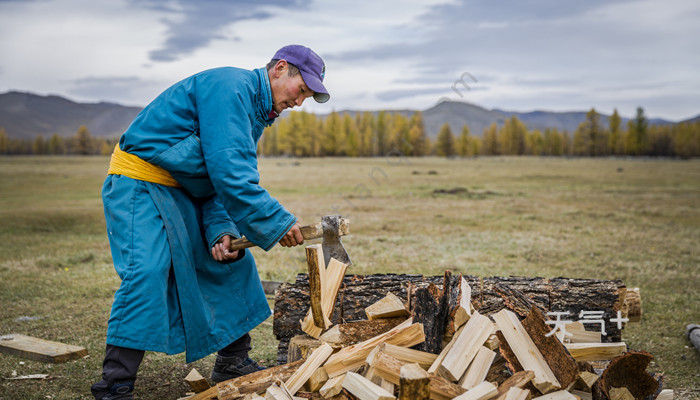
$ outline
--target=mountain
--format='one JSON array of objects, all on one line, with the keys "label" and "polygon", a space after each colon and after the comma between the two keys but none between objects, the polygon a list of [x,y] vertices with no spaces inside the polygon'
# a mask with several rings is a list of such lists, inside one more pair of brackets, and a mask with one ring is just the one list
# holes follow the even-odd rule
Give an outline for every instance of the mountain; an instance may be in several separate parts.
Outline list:
[{"label": "mountain", "polygon": [[[59,96],[44,96],[20,92],[8,92],[0,95],[0,128],[4,128],[8,136],[13,138],[32,139],[41,134],[47,138],[55,133],[64,137],[75,135],[81,125],[86,125],[93,136],[110,137],[117,137],[125,130],[141,109],[137,107],[128,107],[111,103],[77,103]],[[514,115],[526,124],[529,129],[540,129],[552,128],[573,133],[581,122],[585,120],[586,111],[559,112],[537,111],[523,113],[495,109],[489,110],[471,103],[445,101],[422,112],[427,134],[435,140],[440,128],[445,122],[450,125],[454,135],[459,135],[464,124],[468,125],[473,136],[481,136],[484,129],[494,122],[501,126],[505,120]],[[409,118],[416,110],[386,110],[390,113],[399,113]],[[649,119],[650,124],[673,124],[673,122],[661,119]],[[601,122],[606,125],[609,116],[601,115]],[[353,115],[364,111],[348,110],[344,111]],[[627,125],[628,118],[622,118],[623,127]],[[700,119],[699,115],[687,121]],[[378,110],[371,113],[377,115]]]},{"label": "mountain", "polygon": [[128,107],[116,104],[103,102],[99,103],[77,103],[59,96],[52,95],[46,96],[20,92],[8,92],[0,95],[0,127],[4,128],[8,136],[12,138],[32,139],[40,135],[47,138],[54,134],[64,137],[75,135],[81,125],[86,125],[93,136],[112,137],[119,137],[142,108],[136,107]]}]

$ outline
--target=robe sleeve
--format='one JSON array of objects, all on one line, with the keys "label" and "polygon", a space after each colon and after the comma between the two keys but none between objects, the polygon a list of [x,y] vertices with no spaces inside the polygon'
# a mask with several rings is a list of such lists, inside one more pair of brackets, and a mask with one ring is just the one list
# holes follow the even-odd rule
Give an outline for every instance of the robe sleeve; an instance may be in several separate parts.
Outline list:
[{"label": "robe sleeve", "polygon": [[254,89],[251,82],[220,75],[212,75],[197,81],[196,96],[196,103],[203,154],[210,179],[224,208],[235,224],[249,240],[266,251],[274,246],[296,221],[296,217],[290,213],[260,185],[257,164],[256,144],[252,135],[252,127],[249,115],[252,111],[251,94]]}]

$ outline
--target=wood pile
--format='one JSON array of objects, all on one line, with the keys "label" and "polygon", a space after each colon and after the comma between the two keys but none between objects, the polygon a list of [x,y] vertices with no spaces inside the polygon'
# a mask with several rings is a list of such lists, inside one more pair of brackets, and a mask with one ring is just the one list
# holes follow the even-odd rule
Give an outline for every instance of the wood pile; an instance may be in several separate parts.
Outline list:
[{"label": "wood pile", "polygon": [[[308,252],[311,282],[306,275],[298,277],[296,284],[283,284],[277,292],[274,329],[285,352],[282,365],[221,383],[189,398],[193,400],[228,400],[261,398],[273,400],[318,399],[346,400],[433,399],[478,400],[655,399],[661,391],[662,378],[646,371],[652,355],[630,350],[620,341],[622,325],[600,324],[598,332],[592,329],[593,320],[582,319],[568,324],[563,330],[547,316],[586,315],[582,311],[597,311],[596,317],[637,320],[642,308],[628,304],[625,286],[619,281],[529,278],[484,278],[447,274],[441,277],[410,275],[343,276],[347,267],[333,259],[326,268],[318,247]],[[632,317],[627,311],[632,309],[639,310]]]}]

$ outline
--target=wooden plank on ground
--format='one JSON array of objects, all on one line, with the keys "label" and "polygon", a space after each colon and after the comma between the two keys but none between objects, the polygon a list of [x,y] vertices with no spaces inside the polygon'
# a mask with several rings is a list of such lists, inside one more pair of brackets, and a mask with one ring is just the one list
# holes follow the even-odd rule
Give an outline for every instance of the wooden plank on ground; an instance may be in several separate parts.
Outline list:
[{"label": "wooden plank on ground", "polygon": [[37,338],[20,334],[8,334],[10,335],[0,336],[0,353],[10,354],[36,361],[55,363],[61,363],[87,356],[88,352],[86,348]]}]

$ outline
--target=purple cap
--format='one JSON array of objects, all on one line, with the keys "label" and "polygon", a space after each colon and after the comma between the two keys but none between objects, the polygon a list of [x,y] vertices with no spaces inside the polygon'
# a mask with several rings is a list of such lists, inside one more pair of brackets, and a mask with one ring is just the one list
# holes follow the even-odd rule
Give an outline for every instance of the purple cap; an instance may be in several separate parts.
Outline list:
[{"label": "purple cap", "polygon": [[300,71],[303,79],[306,85],[315,92],[314,96],[314,100],[319,103],[324,103],[328,101],[330,96],[322,82],[325,76],[325,65],[322,59],[313,51],[307,47],[299,45],[288,45],[278,50],[272,59],[283,59],[297,67]]}]

